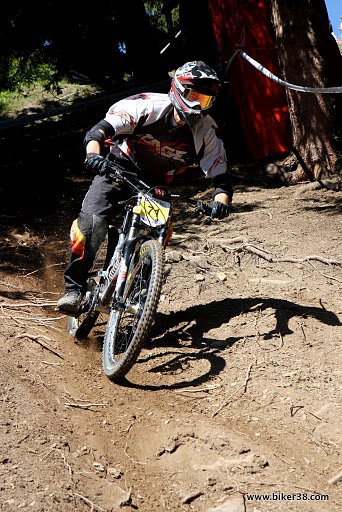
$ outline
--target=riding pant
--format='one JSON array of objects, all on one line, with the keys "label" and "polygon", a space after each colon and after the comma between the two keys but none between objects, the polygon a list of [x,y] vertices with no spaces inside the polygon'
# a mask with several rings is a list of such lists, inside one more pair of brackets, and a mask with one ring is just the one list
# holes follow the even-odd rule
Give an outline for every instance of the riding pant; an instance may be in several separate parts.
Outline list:
[{"label": "riding pant", "polygon": [[69,263],[64,273],[66,290],[76,289],[84,293],[86,290],[86,283],[89,271],[92,267],[96,254],[106,236],[108,228],[109,220],[121,209],[117,202],[128,198],[131,192],[128,188],[123,185],[111,182],[107,177],[96,175],[83,201],[80,214],[76,220],[72,224],[70,235],[70,256]]}]

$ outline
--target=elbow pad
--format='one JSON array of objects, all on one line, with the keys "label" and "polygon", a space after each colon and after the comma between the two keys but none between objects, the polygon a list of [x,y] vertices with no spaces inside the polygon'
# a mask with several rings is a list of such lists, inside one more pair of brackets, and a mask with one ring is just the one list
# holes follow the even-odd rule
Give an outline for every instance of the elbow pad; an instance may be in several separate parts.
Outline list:
[{"label": "elbow pad", "polygon": [[212,182],[214,189],[212,193],[212,197],[214,198],[217,194],[222,193],[223,193],[227,194],[229,198],[229,202],[233,201],[232,200],[233,194],[233,189],[230,176],[228,173],[224,173],[213,177]]},{"label": "elbow pad", "polygon": [[[88,131],[85,136],[84,141],[85,148],[90,141],[96,141],[102,146],[106,138],[115,136],[115,131],[111,124],[104,120],[101,120]],[[100,131],[101,129],[104,133],[104,134]]]}]

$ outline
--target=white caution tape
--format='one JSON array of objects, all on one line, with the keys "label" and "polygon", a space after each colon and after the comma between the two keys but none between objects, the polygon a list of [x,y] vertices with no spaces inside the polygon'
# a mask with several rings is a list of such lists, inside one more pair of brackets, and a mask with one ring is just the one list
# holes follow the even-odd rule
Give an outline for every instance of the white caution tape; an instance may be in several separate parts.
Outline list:
[{"label": "white caution tape", "polygon": [[[163,54],[167,48],[171,45],[171,42],[169,42],[160,52],[160,54]],[[178,31],[176,35],[174,37],[175,40],[182,32],[181,30],[179,31]]]},{"label": "white caution tape", "polygon": [[321,88],[317,88],[302,86],[297,85],[289,83],[283,80],[276,76],[263,66],[243,51],[238,49],[233,55],[228,63],[227,70],[235,56],[239,53],[252,65],[266,76],[279,84],[284,86],[285,88],[292,89],[297,91],[313,93],[342,93],[342,86],[336,87]]}]

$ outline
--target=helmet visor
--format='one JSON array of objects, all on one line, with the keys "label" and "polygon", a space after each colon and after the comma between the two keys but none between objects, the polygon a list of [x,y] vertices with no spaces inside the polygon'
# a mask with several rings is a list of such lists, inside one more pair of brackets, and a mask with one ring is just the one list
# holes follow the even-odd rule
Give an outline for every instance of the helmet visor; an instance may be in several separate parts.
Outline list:
[{"label": "helmet visor", "polygon": [[215,96],[207,95],[194,90],[190,88],[186,88],[183,93],[183,96],[187,103],[188,104],[193,105],[197,105],[199,104],[202,110],[203,110],[207,109],[211,107],[215,99]]}]

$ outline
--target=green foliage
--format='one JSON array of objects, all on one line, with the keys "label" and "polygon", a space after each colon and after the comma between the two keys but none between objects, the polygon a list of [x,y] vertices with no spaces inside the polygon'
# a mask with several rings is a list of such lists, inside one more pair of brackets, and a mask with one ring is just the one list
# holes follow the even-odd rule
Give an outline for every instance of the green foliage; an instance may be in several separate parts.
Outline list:
[{"label": "green foliage", "polygon": [[1,91],[0,94],[0,115],[2,115],[7,112],[16,110],[20,102],[20,98],[17,92],[9,91]]},{"label": "green foliage", "polygon": [[144,2],[146,11],[149,17],[152,24],[160,31],[167,32],[166,20],[162,10],[164,2],[161,0],[149,0]]},{"label": "green foliage", "polygon": [[17,91],[30,86],[37,82],[45,86],[51,86],[51,84],[56,84],[56,70],[54,66],[44,61],[41,52],[34,52],[29,56],[13,56],[13,55],[6,59],[0,59],[0,70],[2,77],[1,90],[13,91]]},{"label": "green foliage", "polygon": [[179,14],[179,8],[176,8],[172,10],[172,22],[176,32],[180,29]]},{"label": "green foliage", "polygon": [[0,58],[0,72],[1,76],[0,93],[0,115],[10,111],[16,111],[20,106],[25,98],[29,96],[33,90],[48,91],[53,91],[58,94],[63,81],[59,78],[57,82],[57,72],[55,66],[49,63],[45,62],[42,52],[35,51],[30,56],[16,55],[12,55],[7,58]]},{"label": "green foliage", "polygon": [[[121,2],[113,0],[104,3],[100,9],[90,15],[83,7],[83,3],[79,0],[73,2],[50,0],[43,2],[24,2],[5,4],[1,11],[0,30],[1,51],[0,60],[0,91],[9,91],[20,90],[38,81],[54,87],[60,75],[67,77],[71,70],[76,70],[101,86],[110,89],[121,85],[125,74],[133,74],[134,80],[142,82],[147,79],[159,79],[163,74],[162,66],[165,62],[165,56],[161,59],[159,50],[174,37],[174,33],[179,30],[177,1],[171,0],[125,0]],[[101,51],[97,52],[95,59],[89,59],[98,41],[101,41]],[[118,42],[125,42],[127,51],[124,55],[118,49]],[[149,54],[148,60],[143,58]]]},{"label": "green foliage", "polygon": [[[155,26],[159,30],[166,33],[168,32],[168,29],[165,15],[163,10],[165,1],[161,0],[144,0],[145,9],[150,18],[151,24]],[[172,21],[175,31],[179,31],[179,11],[178,7],[172,10]]]},{"label": "green foliage", "polygon": [[42,111],[55,109],[76,103],[85,99],[93,98],[99,95],[103,95],[104,91],[96,85],[92,84],[84,84],[74,83],[64,79],[58,82],[58,87],[54,86],[53,88],[39,81],[32,83],[26,87],[22,86],[20,91],[0,91],[0,116],[6,118],[12,118],[21,115],[28,115],[38,113]]}]

